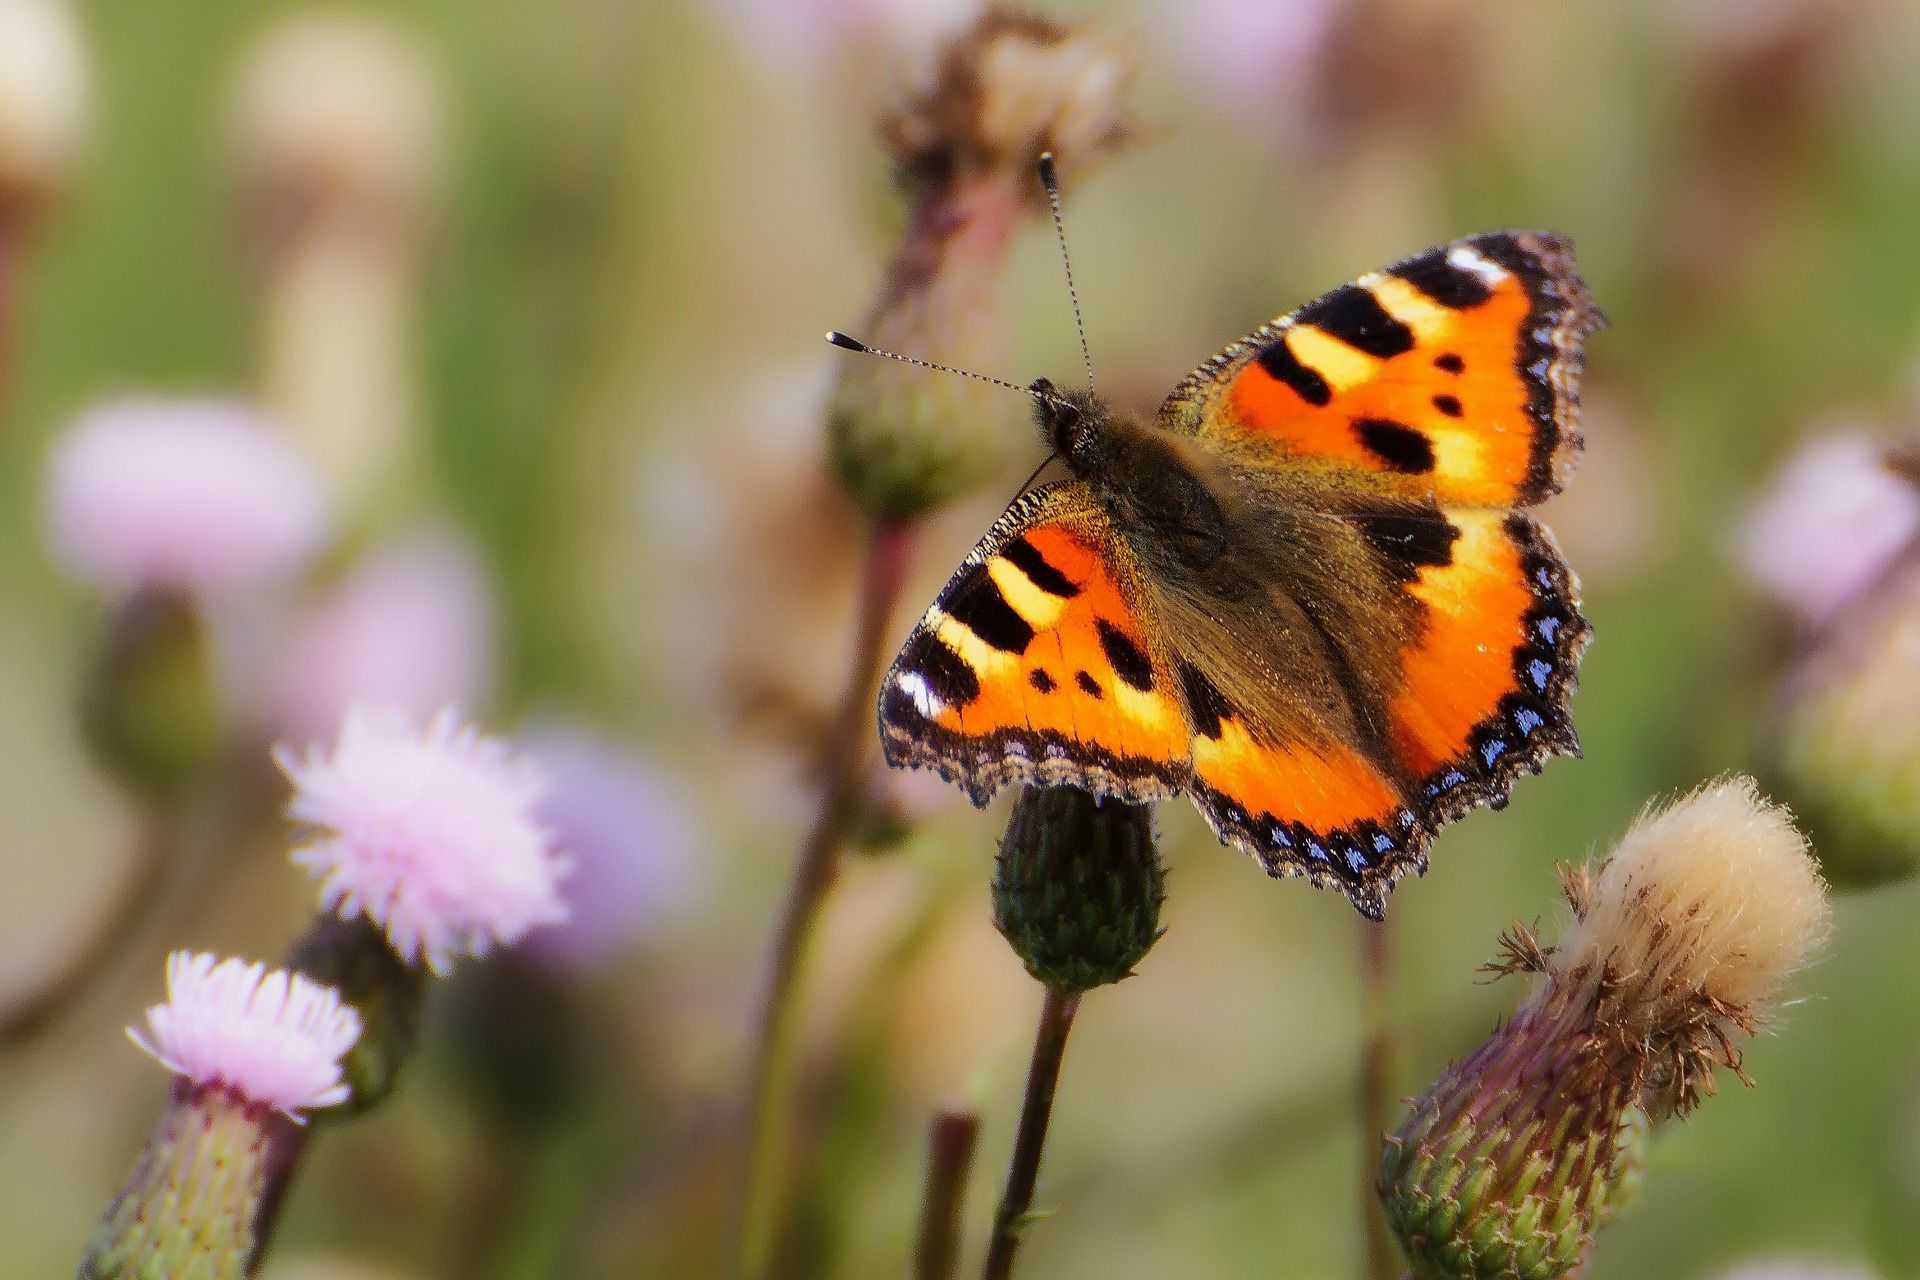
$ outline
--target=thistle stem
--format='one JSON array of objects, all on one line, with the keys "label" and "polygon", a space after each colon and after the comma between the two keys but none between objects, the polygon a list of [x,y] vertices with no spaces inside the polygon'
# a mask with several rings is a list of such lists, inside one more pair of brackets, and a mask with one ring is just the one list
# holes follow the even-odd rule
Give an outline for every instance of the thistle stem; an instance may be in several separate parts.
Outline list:
[{"label": "thistle stem", "polygon": [[979,1129],[979,1117],[971,1112],[943,1111],[935,1116],[930,1130],[928,1172],[913,1274],[916,1280],[949,1280],[955,1270],[958,1251],[959,1222]]},{"label": "thistle stem", "polygon": [[17,296],[19,284],[22,230],[0,209],[0,424],[4,424],[8,414],[18,339],[17,326]]},{"label": "thistle stem", "polygon": [[1394,1030],[1390,1014],[1391,958],[1387,923],[1363,919],[1359,922],[1363,995],[1366,1023],[1358,1077],[1358,1112],[1360,1132],[1359,1193],[1369,1277],[1373,1280],[1397,1280],[1404,1272],[1379,1197],[1380,1144],[1390,1122],[1389,1094],[1394,1048]]},{"label": "thistle stem", "polygon": [[735,1274],[747,1280],[764,1275],[770,1264],[780,1205],[780,1173],[786,1164],[790,1136],[786,1115],[794,1042],[794,1003],[807,966],[815,920],[837,876],[840,852],[858,809],[865,752],[873,731],[873,708],[886,657],[886,642],[908,558],[912,525],[883,519],[872,526],[866,550],[850,674],[827,747],[822,798],[816,817],[799,854],[771,952],[760,1012],[749,1086],[746,1152],[740,1201]]},{"label": "thistle stem", "polygon": [[984,1280],[1009,1280],[1025,1219],[1032,1202],[1067,1038],[1080,1000],[1080,994],[1048,987],[1040,1014],[1019,1123],[1005,1189],[996,1213],[983,1272]]}]

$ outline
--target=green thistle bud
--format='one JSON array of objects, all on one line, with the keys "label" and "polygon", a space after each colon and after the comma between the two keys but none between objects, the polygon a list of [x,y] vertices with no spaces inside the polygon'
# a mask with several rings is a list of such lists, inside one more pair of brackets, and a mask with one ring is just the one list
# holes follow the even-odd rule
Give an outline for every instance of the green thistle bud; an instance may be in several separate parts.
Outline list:
[{"label": "green thistle bud", "polygon": [[262,1218],[272,1212],[280,1171],[296,1152],[304,1132],[287,1116],[219,1084],[196,1084],[177,1078],[173,1095],[137,1165],[95,1232],[79,1272],[80,1280],[236,1280],[251,1273]]},{"label": "green thistle bud", "polygon": [[1920,869],[1920,560],[1908,560],[1835,619],[1786,689],[1775,739],[1774,765],[1782,785],[1813,833],[1824,873],[1836,886],[1861,887],[1907,878]]},{"label": "green thistle bud", "polygon": [[[883,120],[882,131],[908,212],[905,231],[892,256],[879,296],[855,337],[873,347],[979,371],[1005,368],[1006,324],[997,292],[1011,238],[1024,216],[1043,216],[1047,207],[1033,169],[1039,153],[1052,148],[1063,171],[1082,168],[1122,143],[1132,132],[1122,119],[1120,95],[1133,61],[1131,52],[1113,38],[994,8],[944,48],[931,82]],[[937,506],[1001,471],[1021,443],[1033,440],[1026,407],[1002,389],[877,358],[846,360],[827,412],[833,465],[860,506],[874,517],[905,520]]]},{"label": "green thistle bud", "polygon": [[161,797],[173,794],[200,775],[217,749],[221,732],[221,718],[205,628],[196,607],[182,595],[143,591],[112,607],[82,694],[82,720],[88,744],[111,771],[140,794]]},{"label": "green thistle bud", "polygon": [[993,887],[995,923],[1035,979],[1057,990],[1074,994],[1128,977],[1160,935],[1159,914],[1164,897],[1164,872],[1156,851],[1151,807],[1098,798],[1074,787],[1026,787],[1018,796],[1001,845]]},{"label": "green thistle bud", "polygon": [[1525,1012],[1451,1067],[1421,1099],[1383,1151],[1379,1185],[1390,1226],[1406,1252],[1415,1280],[1546,1280],[1564,1275],[1580,1262],[1594,1229],[1610,1220],[1638,1183],[1639,1136],[1644,1126],[1637,1108],[1629,1108],[1630,1084],[1593,1069],[1591,1059],[1574,1049],[1582,1032],[1568,1024],[1569,1009],[1542,1008]]}]

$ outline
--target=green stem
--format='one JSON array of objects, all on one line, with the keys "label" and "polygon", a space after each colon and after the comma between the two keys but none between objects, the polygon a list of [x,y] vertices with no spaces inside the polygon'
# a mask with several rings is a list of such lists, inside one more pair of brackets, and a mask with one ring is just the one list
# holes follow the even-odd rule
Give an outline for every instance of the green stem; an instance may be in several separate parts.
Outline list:
[{"label": "green stem", "polygon": [[955,1270],[958,1251],[959,1221],[979,1128],[979,1118],[973,1112],[946,1112],[937,1113],[931,1125],[927,1180],[913,1273],[916,1280],[949,1280]]},{"label": "green stem", "polygon": [[983,1273],[984,1280],[1008,1280],[1032,1201],[1067,1040],[1081,995],[1048,987],[1039,1019],[1022,1108],[1005,1190],[995,1216]]},{"label": "green stem", "polygon": [[747,1125],[748,1140],[740,1199],[736,1276],[751,1280],[767,1274],[778,1232],[781,1199],[780,1174],[787,1164],[790,1135],[787,1116],[794,1049],[794,1002],[807,966],[815,920],[837,876],[839,855],[858,810],[865,752],[873,732],[873,708],[886,657],[886,642],[908,559],[911,525],[883,520],[872,527],[865,556],[851,670],[828,745],[823,796],[815,821],[800,851],[769,961],[750,1078]]},{"label": "green stem", "polygon": [[1404,1271],[1378,1195],[1381,1144],[1390,1122],[1389,1096],[1395,1036],[1390,1011],[1391,961],[1387,923],[1362,919],[1359,923],[1363,996],[1366,1024],[1358,1077],[1358,1109],[1360,1133],[1359,1197],[1370,1280],[1398,1280]]}]

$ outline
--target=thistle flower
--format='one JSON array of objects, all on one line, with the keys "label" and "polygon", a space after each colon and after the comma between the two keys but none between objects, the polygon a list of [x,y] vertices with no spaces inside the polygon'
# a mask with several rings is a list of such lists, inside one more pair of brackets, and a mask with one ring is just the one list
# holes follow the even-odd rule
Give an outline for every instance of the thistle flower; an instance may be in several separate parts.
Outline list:
[{"label": "thistle flower", "polygon": [[332,753],[311,745],[303,757],[284,746],[275,748],[275,760],[296,787],[288,815],[312,833],[292,859],[320,879],[322,907],[345,918],[362,913],[382,928],[397,955],[444,975],[456,954],[481,955],[496,945],[515,943],[535,926],[563,921],[567,912],[557,887],[567,865],[534,815],[544,787],[538,769],[497,740],[461,723],[452,709],[441,711],[421,730],[400,710],[355,708],[345,718]]},{"label": "thistle flower", "polygon": [[1786,683],[1769,743],[1772,768],[1815,833],[1824,870],[1837,885],[1860,887],[1903,878],[1920,868],[1920,558],[1909,556],[1884,574],[1874,587],[1835,617]]},{"label": "thistle flower", "polygon": [[1559,944],[1548,948],[1524,928],[1509,935],[1500,972],[1535,972],[1542,981],[1509,1022],[1448,1070],[1419,1100],[1383,1150],[1380,1187],[1387,1215],[1418,1277],[1546,1278],[1568,1274],[1636,1181],[1638,1112],[1657,1120],[1684,1115],[1713,1089],[1716,1066],[1743,1075],[1738,1041],[1758,1030],[1779,1001],[1788,978],[1808,960],[1826,935],[1829,909],[1803,840],[1782,809],[1761,799],[1750,779],[1733,779],[1708,786],[1640,819],[1606,860],[1562,877],[1574,920]]},{"label": "thistle flower", "polygon": [[266,717],[277,735],[302,742],[331,731],[355,702],[396,707],[425,717],[444,705],[479,705],[491,689],[496,658],[496,608],[486,569],[468,543],[450,534],[430,533],[401,538],[372,548],[308,607],[280,648],[268,680]]},{"label": "thistle flower", "polygon": [[[1130,136],[1120,99],[1134,59],[1116,39],[993,8],[943,49],[931,82],[883,120],[882,130],[908,210],[908,226],[859,337],[876,346],[970,368],[1003,368],[1005,336],[995,292],[1010,238],[1022,215],[1045,211],[1033,165],[1041,151],[1052,149],[1062,172],[1079,172]],[[937,377],[889,360],[847,359],[828,411],[832,457],[849,490],[868,513],[893,519],[914,516],[978,484],[1008,458],[1027,422],[1018,400],[968,379]]]},{"label": "thistle flower", "polygon": [[1160,936],[1159,915],[1164,896],[1164,873],[1156,851],[1152,808],[1096,797],[1074,787],[1026,787],[1017,797],[1000,849],[993,886],[994,922],[1036,980],[1057,991],[1076,993],[1125,979]]},{"label": "thistle flower", "polygon": [[1920,488],[1890,467],[1887,446],[1858,431],[1845,431],[1810,441],[1788,458],[1740,526],[1737,551],[1747,577],[1760,589],[1810,627],[1824,624],[1886,571],[1899,552],[1920,534]]},{"label": "thistle flower", "polygon": [[86,128],[89,105],[89,75],[80,35],[71,6],[63,0],[0,0],[0,229],[30,219],[62,195],[70,183]]},{"label": "thistle flower", "polygon": [[174,952],[167,963],[168,1001],[148,1008],[148,1034],[129,1027],[128,1037],[162,1064],[194,1085],[224,1087],[252,1102],[299,1119],[299,1111],[336,1105],[350,1092],[341,1077],[340,1060],[360,1035],[360,1016],[336,992],[301,975],[235,959],[218,960],[213,954]]},{"label": "thistle flower", "polygon": [[55,445],[49,458],[46,505],[50,540],[57,557],[72,575],[120,595],[146,589],[202,596],[287,576],[298,570],[321,543],[328,528],[328,504],[319,482],[295,450],[245,406],[231,402],[132,400],[103,406],[82,416]]},{"label": "thistle flower", "polygon": [[260,1230],[298,1151],[301,1111],[334,1106],[349,1095],[340,1063],[360,1034],[360,1017],[331,988],[262,964],[179,952],[167,961],[168,1001],[149,1010],[147,1034],[129,1028],[132,1040],[177,1075],[171,1099],[140,1158],[95,1232],[78,1273],[86,1280],[126,1277],[194,1276],[217,1280],[248,1275],[261,1247]]}]

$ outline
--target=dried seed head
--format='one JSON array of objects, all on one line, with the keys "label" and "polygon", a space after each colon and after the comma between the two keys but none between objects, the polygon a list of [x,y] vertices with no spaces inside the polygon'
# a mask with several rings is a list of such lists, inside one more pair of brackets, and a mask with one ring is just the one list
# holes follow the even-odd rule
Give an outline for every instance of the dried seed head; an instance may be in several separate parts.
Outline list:
[{"label": "dried seed head", "polygon": [[1089,162],[1128,140],[1135,131],[1124,115],[1121,96],[1137,59],[1131,41],[1109,32],[1067,27],[1040,16],[994,7],[942,50],[932,80],[882,121],[882,138],[894,158],[903,188],[910,194],[984,172],[1009,173],[1037,198],[1041,193],[1032,173],[1039,153],[1052,150],[1063,170]]},{"label": "dried seed head", "polygon": [[1807,963],[1828,932],[1829,908],[1805,840],[1784,808],[1761,798],[1752,780],[1741,776],[1709,785],[1639,819],[1604,863],[1569,874],[1569,895],[1577,919],[1549,959],[1555,980],[1568,985],[1589,974],[1606,989],[1602,1004],[1637,1030],[1656,1033],[1672,1019],[1687,1020],[1693,1007],[1717,1007],[1743,1023],[1762,1020],[1778,1000],[1788,978]]},{"label": "dried seed head", "polygon": [[[1082,170],[1128,137],[1120,100],[1133,58],[1111,37],[995,8],[943,49],[933,81],[883,122],[883,133],[908,210],[907,226],[890,262],[878,298],[855,335],[869,345],[966,369],[997,372],[1006,368],[1006,325],[997,291],[1010,240],[1022,217],[1047,210],[1034,165],[1042,151],[1053,150],[1060,171]],[[920,515],[1004,469],[1021,446],[1030,447],[1029,404],[1006,390],[869,356],[845,357],[828,409],[829,444],[836,469],[860,506],[869,513],[898,519]]]},{"label": "dried seed head", "polygon": [[73,7],[64,0],[0,0],[0,222],[29,222],[66,192],[78,163],[89,116],[90,91],[87,61]]}]

